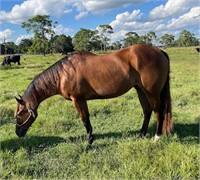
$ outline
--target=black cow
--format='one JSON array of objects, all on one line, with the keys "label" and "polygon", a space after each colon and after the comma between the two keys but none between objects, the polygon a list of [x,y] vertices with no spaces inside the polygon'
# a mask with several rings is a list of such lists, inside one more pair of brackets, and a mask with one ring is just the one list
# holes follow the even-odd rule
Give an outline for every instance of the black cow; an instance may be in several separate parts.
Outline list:
[{"label": "black cow", "polygon": [[11,56],[5,56],[3,61],[2,65],[10,65],[11,67],[11,62],[16,63],[17,62],[19,66],[20,64],[20,55],[13,55]]},{"label": "black cow", "polygon": [[200,48],[196,48],[196,51],[199,52],[200,52]]}]

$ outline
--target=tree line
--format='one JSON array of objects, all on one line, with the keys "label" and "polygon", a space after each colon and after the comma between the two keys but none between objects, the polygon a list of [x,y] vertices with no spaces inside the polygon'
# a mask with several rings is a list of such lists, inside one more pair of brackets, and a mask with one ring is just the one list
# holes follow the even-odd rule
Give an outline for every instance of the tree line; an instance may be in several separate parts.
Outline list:
[{"label": "tree line", "polygon": [[175,39],[174,35],[166,33],[160,37],[157,37],[156,33],[152,31],[142,35],[140,35],[136,32],[130,32],[126,33],[123,39],[115,42],[111,42],[111,36],[114,32],[112,27],[107,24],[99,25],[97,29],[95,30],[81,28],[73,37],[64,35],[64,34],[59,35],[55,35],[54,29],[56,26],[57,22],[52,22],[49,16],[45,15],[38,15],[21,24],[22,28],[25,28],[28,33],[33,32],[34,36],[30,39],[22,39],[19,45],[17,45],[13,42],[5,42],[0,45],[0,53],[3,54],[26,53],[35,53],[39,54],[56,53],[66,53],[71,52],[75,50],[80,51],[80,50],[91,51],[98,51],[115,50],[135,44],[142,43],[150,44],[165,47],[171,47],[178,46],[180,47],[195,46],[199,45],[199,41],[194,35],[194,34],[187,30],[184,30],[180,32],[178,39]]}]

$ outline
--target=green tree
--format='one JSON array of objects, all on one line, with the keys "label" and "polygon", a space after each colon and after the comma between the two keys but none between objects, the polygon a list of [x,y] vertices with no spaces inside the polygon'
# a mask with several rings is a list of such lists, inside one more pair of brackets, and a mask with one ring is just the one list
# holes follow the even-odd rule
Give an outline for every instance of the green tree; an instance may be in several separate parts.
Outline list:
[{"label": "green tree", "polygon": [[4,53],[7,54],[14,54],[18,52],[18,46],[13,42],[6,42],[2,45],[4,45]]},{"label": "green tree", "polygon": [[134,44],[137,44],[139,40],[139,35],[135,32],[129,32],[125,34],[125,38],[123,39],[124,43],[125,48],[126,47]]},{"label": "green tree", "polygon": [[[39,53],[43,53],[44,55],[48,52],[50,51],[49,41],[48,38],[52,38],[55,33],[53,29],[53,24],[52,20],[50,20],[48,15],[38,15],[30,19],[26,22],[23,22],[21,26],[23,27],[21,28],[26,28],[27,32],[33,31],[34,34],[33,43],[30,49],[31,51]],[[56,22],[55,23],[56,25]]]},{"label": "green tree", "polygon": [[156,33],[152,31],[151,31],[149,32],[148,32],[146,36],[147,36],[146,41],[147,44],[151,44],[152,45],[154,40],[155,42],[157,39]]},{"label": "green tree", "polygon": [[166,47],[170,47],[173,46],[174,42],[174,36],[171,34],[169,34],[165,33],[162,37],[161,35],[160,42],[161,44]]},{"label": "green tree", "polygon": [[114,34],[113,29],[110,25],[106,24],[103,24],[105,25],[99,25],[98,28],[97,28],[100,35],[101,43],[102,41],[102,46],[101,50],[107,51],[106,50],[106,48],[110,41],[109,34],[110,36],[113,32]]},{"label": "green tree", "polygon": [[51,39],[50,43],[53,51],[55,53],[65,53],[73,51],[73,49],[72,38],[70,36],[66,36],[63,34],[61,35],[57,35]]},{"label": "green tree", "polygon": [[34,40],[30,39],[24,38],[26,39],[22,39],[18,47],[19,47],[20,53],[27,53],[29,48],[32,46],[33,42],[33,41]]},{"label": "green tree", "polygon": [[190,46],[194,46],[198,45],[198,39],[194,36],[195,35],[187,30],[183,30],[183,32],[182,30],[178,39],[178,42],[180,46],[184,46],[185,47]]},{"label": "green tree", "polygon": [[91,41],[91,50],[97,50],[95,51],[101,50],[101,39],[100,34],[99,36],[97,29],[94,34],[94,36],[92,36]]},{"label": "green tree", "polygon": [[121,49],[122,45],[120,41],[115,41],[117,42],[112,43],[112,46],[114,50],[116,50]]},{"label": "green tree", "polygon": [[79,51],[81,50],[90,51],[92,48],[92,41],[95,35],[96,35],[96,31],[95,31],[88,29],[81,28],[75,35],[73,39],[73,43],[74,49]]}]

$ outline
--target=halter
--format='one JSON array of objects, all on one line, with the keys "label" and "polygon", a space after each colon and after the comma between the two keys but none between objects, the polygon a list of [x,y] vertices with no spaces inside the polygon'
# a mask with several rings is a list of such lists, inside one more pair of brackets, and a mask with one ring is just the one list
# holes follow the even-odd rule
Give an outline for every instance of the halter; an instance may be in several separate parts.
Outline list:
[{"label": "halter", "polygon": [[[33,111],[34,110],[32,110],[28,108],[29,116],[22,124],[18,124],[18,122],[16,122],[16,125],[23,128],[25,127],[22,127],[24,125],[28,122],[31,117],[32,116],[35,120],[35,115]],[[25,129],[26,129],[27,128],[25,128]]]}]

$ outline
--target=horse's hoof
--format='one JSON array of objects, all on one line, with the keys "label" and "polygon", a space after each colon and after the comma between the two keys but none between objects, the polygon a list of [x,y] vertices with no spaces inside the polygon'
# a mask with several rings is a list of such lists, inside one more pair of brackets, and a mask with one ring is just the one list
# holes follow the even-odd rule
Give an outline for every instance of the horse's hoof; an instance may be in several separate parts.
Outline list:
[{"label": "horse's hoof", "polygon": [[90,135],[88,140],[88,144],[91,145],[92,145],[92,144],[94,140],[94,136],[92,135]]},{"label": "horse's hoof", "polygon": [[155,142],[159,141],[160,137],[161,136],[159,136],[156,134],[155,133],[154,142]]}]

